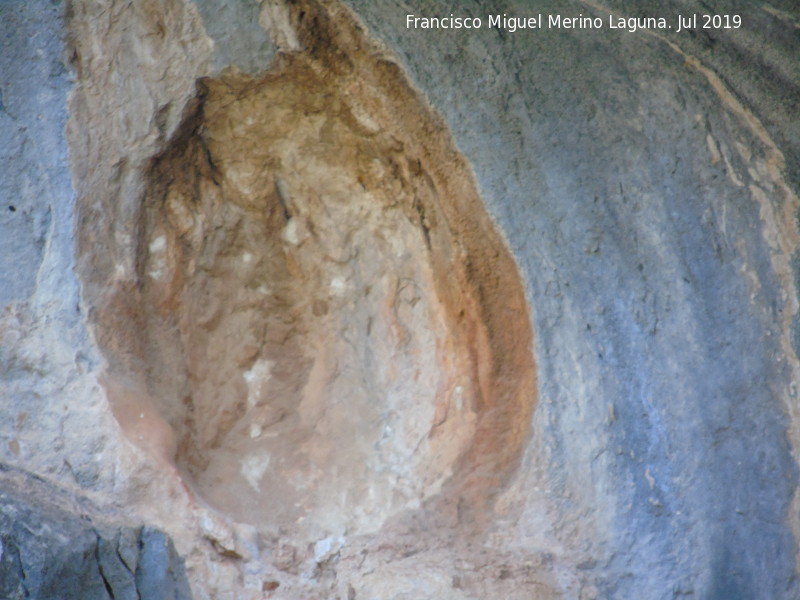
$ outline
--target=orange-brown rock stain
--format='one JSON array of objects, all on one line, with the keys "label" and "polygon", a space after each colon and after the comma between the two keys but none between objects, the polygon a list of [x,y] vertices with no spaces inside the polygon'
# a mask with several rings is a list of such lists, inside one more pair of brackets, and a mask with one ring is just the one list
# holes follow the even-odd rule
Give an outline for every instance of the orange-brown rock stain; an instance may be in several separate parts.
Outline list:
[{"label": "orange-brown rock stain", "polygon": [[[289,8],[302,50],[279,55],[264,77],[250,77],[232,70],[199,82],[197,100],[179,132],[149,168],[137,229],[135,280],[118,280],[108,271],[105,282],[112,290],[93,313],[96,332],[109,361],[109,380],[125,380],[125,386],[106,384],[115,413],[132,440],[158,446],[157,454],[173,459],[196,490],[210,503],[239,521],[297,528],[311,536],[337,531],[372,532],[393,515],[426,506],[434,511],[457,507],[477,525],[520,458],[536,399],[531,326],[523,286],[514,261],[481,202],[470,167],[456,149],[444,121],[411,86],[394,60],[370,42],[348,13],[326,2],[300,1]],[[136,411],[158,426],[142,434]]]}]

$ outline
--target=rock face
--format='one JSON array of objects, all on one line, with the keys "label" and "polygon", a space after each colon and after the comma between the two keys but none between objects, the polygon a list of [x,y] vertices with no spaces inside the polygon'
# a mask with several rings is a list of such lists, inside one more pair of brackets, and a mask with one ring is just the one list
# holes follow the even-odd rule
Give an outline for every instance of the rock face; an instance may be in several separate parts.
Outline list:
[{"label": "rock face", "polygon": [[[346,21],[339,32],[320,15],[309,13],[308,43],[325,39],[318,53],[283,55],[261,79],[232,73],[201,81],[197,100],[173,140],[143,174],[148,186],[133,225],[138,239],[117,249],[136,267],[127,277],[116,269],[104,273],[89,255],[87,276],[98,288],[96,332],[109,360],[107,386],[113,412],[132,441],[178,467],[207,501],[240,522],[286,528],[298,522],[311,541],[329,536],[376,531],[390,515],[425,502],[462,477],[502,479],[519,455],[535,397],[529,323],[523,293],[513,262],[479,203],[468,169],[437,130],[442,128],[393,67],[359,47],[361,34]],[[87,250],[103,244],[92,230]],[[475,494],[489,496],[485,482]],[[125,335],[135,323],[139,336]]]},{"label": "rock face", "polygon": [[[445,16],[456,9],[438,2],[413,2],[406,9],[362,0],[68,2],[0,3],[0,188],[0,303],[0,461],[16,469],[0,480],[3,597],[62,598],[629,598],[798,598],[798,331],[800,132],[800,15],[794,2],[731,3],[741,28],[610,30],[609,19],[706,14],[703,2],[549,2],[474,1],[459,3],[457,15],[483,18],[479,31],[406,28],[406,15]],[[603,28],[511,30],[488,27],[489,16],[596,16]]]},{"label": "rock face", "polygon": [[78,500],[30,474],[5,470],[1,475],[0,509],[0,593],[5,600],[16,600],[26,598],[58,598],[64,600],[107,600],[120,599],[186,600],[191,597],[183,566],[169,539],[164,533],[148,528],[131,528],[112,525],[108,514],[101,522],[94,522],[91,516],[102,512],[85,499]]}]

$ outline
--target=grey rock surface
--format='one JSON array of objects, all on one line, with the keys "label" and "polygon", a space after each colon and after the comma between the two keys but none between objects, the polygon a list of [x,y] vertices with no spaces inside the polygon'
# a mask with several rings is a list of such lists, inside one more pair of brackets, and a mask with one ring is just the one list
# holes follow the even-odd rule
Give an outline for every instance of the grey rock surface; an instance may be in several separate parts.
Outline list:
[{"label": "grey rock surface", "polygon": [[259,25],[260,3],[256,0],[243,0],[235,2],[220,2],[213,0],[198,0],[195,4],[200,12],[207,33],[215,42],[213,57],[214,70],[219,71],[233,64],[244,72],[255,75],[267,69],[275,53],[275,45],[265,30]]},{"label": "grey rock surface", "polygon": [[[59,262],[67,278],[72,259],[68,241],[71,236],[71,187],[66,145],[63,132],[67,116],[65,100],[72,79],[63,63],[63,8],[56,3],[3,2],[0,6],[0,136],[3,141],[0,151],[0,203],[0,251],[4,260],[0,280],[0,305],[5,306],[11,301],[27,301],[34,292],[46,254],[45,245],[58,245],[48,258]],[[65,297],[72,291],[74,307],[77,288],[58,282],[58,286]]]},{"label": "grey rock surface", "polygon": [[[96,383],[90,373],[98,364],[84,323],[74,265],[74,199],[66,139],[67,101],[73,78],[67,67],[64,3],[7,1],[0,4],[0,93],[3,99],[0,114],[0,199],[3,208],[0,212],[0,304],[3,310],[0,319],[0,421],[0,457],[41,474],[56,475],[86,488],[110,472],[101,459],[109,438],[101,433],[109,422],[91,390]],[[82,398],[70,411],[63,410],[68,398]]]},{"label": "grey rock surface", "polygon": [[86,499],[61,490],[30,474],[8,469],[6,465],[0,465],[0,596],[5,600],[37,599],[46,600],[191,600],[191,595],[182,562],[167,537],[161,532],[147,527],[131,528],[110,525],[108,514],[98,521],[98,509]]},{"label": "grey rock surface", "polygon": [[[723,11],[742,15],[743,28],[691,31],[531,30],[407,30],[405,16],[510,15],[648,16],[708,13],[708,3],[697,0],[539,0],[465,0],[456,6],[432,0],[392,3],[344,0],[370,32],[387,46],[452,130],[456,143],[471,164],[487,208],[505,236],[525,280],[534,326],[539,399],[524,456],[510,484],[498,495],[498,514],[482,544],[502,548],[510,558],[537,556],[536,569],[554,572],[563,598],[761,600],[800,598],[798,579],[800,407],[798,401],[800,322],[798,315],[800,170],[800,8],[794,0],[726,1]],[[118,196],[110,204],[122,214],[135,214],[141,193],[137,174],[177,131],[195,79],[234,66],[246,73],[262,73],[289,38],[271,41],[259,24],[260,5],[253,1],[109,2],[109,14],[96,4],[73,0],[97,45],[97,86],[91,107],[74,99],[77,57],[67,56],[64,2],[0,0],[0,461],[116,501],[119,491],[140,509],[162,480],[122,438],[98,379],[104,364],[86,324],[91,306],[82,306],[75,268],[75,191],[116,168]],[[264,593],[287,590],[290,576],[304,580],[303,598],[336,575],[335,559],[306,576],[291,540],[280,546],[209,517],[196,533],[174,509],[182,500],[148,508],[154,521],[172,526],[195,569],[186,576],[170,542],[159,529],[95,526],[82,503],[35,478],[0,476],[0,598],[188,598],[187,577],[198,591],[246,584]],[[428,549],[387,563],[368,555],[372,588],[398,590],[415,578],[462,600],[472,564],[455,574],[448,554]],[[70,105],[74,115],[112,114],[109,137],[91,147],[98,130],[75,132],[70,157],[65,130]],[[486,563],[478,571],[488,590],[497,579],[510,590],[527,576],[520,564],[500,571]],[[78,226],[123,240],[132,224],[123,218]],[[162,47],[125,26],[139,18],[166,40]],[[262,572],[256,563],[266,556],[285,567]],[[356,597],[356,589],[342,579],[343,597]],[[185,14],[198,13],[205,33]],[[117,260],[105,247],[99,262]]]},{"label": "grey rock surface", "polygon": [[[74,201],[66,139],[67,99],[74,75],[67,69],[65,3],[0,1],[0,235],[0,423],[0,598],[77,599],[182,599],[190,597],[184,569],[168,538],[158,530],[94,524],[89,516],[97,509],[87,501],[47,483],[40,476],[58,479],[68,485],[97,490],[115,468],[104,461],[109,449],[110,414],[100,405],[91,371],[97,364],[81,313],[73,249]],[[32,471],[9,470],[8,464],[27,467]]]},{"label": "grey rock surface", "polygon": [[[795,217],[800,159],[800,41],[797,3],[725,3],[726,12],[742,14],[742,30],[627,34],[603,30],[480,32],[406,30],[405,12],[430,17],[451,12],[436,2],[409,2],[396,11],[354,0],[348,2],[372,31],[398,52],[414,80],[445,116],[460,147],[475,169],[486,203],[503,230],[527,280],[535,321],[540,400],[532,446],[542,453],[527,464],[544,463],[549,499],[558,506],[556,529],[574,544],[576,524],[593,515],[603,527],[583,542],[590,556],[582,576],[608,598],[796,598],[800,593],[795,576],[796,542],[790,529],[799,516],[789,505],[798,485],[787,414],[797,404],[795,355],[786,356],[787,313],[792,311],[796,290],[785,286],[786,274],[776,267],[770,229]],[[625,16],[708,13],[704,2],[608,2],[515,2],[467,2],[459,4],[459,15],[546,14],[607,16],[600,3]],[[786,190],[765,171],[777,149],[785,158]],[[521,472],[520,490],[535,496],[533,479]]]}]

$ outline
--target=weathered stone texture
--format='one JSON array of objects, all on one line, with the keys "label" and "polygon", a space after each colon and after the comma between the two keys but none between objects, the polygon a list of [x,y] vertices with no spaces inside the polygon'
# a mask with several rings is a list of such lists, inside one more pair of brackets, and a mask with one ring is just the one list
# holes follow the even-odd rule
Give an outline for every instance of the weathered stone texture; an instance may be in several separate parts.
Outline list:
[{"label": "weathered stone texture", "polygon": [[0,595],[4,600],[41,599],[78,600],[189,600],[191,596],[182,563],[165,533],[148,528],[133,528],[114,526],[110,514],[98,520],[100,509],[87,500],[67,493],[28,473],[4,469],[0,473]]},{"label": "weathered stone texture", "polygon": [[[603,597],[671,598],[685,593],[708,598],[794,597],[796,542],[790,531],[799,515],[789,506],[796,489],[797,361],[790,344],[790,317],[797,309],[795,282],[787,263],[797,248],[798,82],[798,45],[796,4],[726,3],[725,10],[743,14],[744,30],[661,36],[589,30],[506,34],[488,30],[468,38],[455,32],[405,31],[400,14],[390,17],[369,2],[349,2],[377,34],[399,52],[412,77],[444,114],[459,145],[475,169],[485,202],[507,236],[529,286],[536,331],[540,402],[527,461],[509,501],[521,506],[521,516],[507,523],[521,538],[538,539],[537,487],[557,509],[549,513],[556,536],[588,556],[580,577]],[[608,7],[627,16],[709,12],[700,2],[612,2]],[[541,2],[536,12],[606,16],[603,2]],[[529,3],[472,3],[458,7],[466,14],[530,13]],[[434,15],[439,5],[420,1],[412,12]]]},{"label": "weathered stone texture", "polygon": [[[24,504],[35,488],[4,478],[0,596],[60,597],[48,588],[60,572],[80,598],[187,598],[180,564],[159,527],[173,537],[195,598],[620,598],[796,599],[798,587],[800,405],[797,396],[800,149],[800,14],[794,1],[727,2],[724,11],[742,14],[742,29],[691,32],[407,30],[404,15],[529,15],[531,2],[474,0],[457,3],[311,0],[0,2],[0,460],[93,496],[95,513],[121,507],[131,527],[104,529],[80,519],[81,502]],[[541,0],[536,13],[670,17],[711,10],[700,0]],[[71,537],[69,545],[24,525],[37,519]],[[36,482],[42,496],[71,495]]]}]

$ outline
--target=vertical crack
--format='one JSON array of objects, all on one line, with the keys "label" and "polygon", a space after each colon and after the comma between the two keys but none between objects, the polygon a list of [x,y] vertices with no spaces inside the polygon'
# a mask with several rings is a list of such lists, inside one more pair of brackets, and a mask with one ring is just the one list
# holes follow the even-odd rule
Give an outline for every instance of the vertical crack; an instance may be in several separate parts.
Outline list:
[{"label": "vertical crack", "polygon": [[101,537],[97,531],[95,531],[95,549],[94,556],[98,572],[108,595],[111,600],[114,600],[115,596],[113,588],[107,577],[102,564],[100,553]]}]

